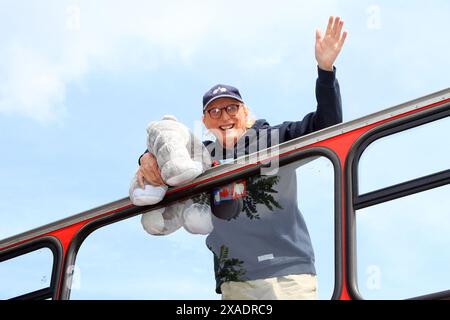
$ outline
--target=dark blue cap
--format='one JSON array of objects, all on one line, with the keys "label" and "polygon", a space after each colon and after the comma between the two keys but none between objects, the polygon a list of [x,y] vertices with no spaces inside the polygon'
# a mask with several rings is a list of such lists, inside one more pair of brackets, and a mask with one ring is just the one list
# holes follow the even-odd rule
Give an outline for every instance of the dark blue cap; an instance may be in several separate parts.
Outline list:
[{"label": "dark blue cap", "polygon": [[235,99],[243,103],[244,102],[242,98],[238,89],[229,85],[219,84],[214,86],[204,94],[203,99],[203,112],[207,108],[210,103],[219,98],[224,98],[226,97]]}]

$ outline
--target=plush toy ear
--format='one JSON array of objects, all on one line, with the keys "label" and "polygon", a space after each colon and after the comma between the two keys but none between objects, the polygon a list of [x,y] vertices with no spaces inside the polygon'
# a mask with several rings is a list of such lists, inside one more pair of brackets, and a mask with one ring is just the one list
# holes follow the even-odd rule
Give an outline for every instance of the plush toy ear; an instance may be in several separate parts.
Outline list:
[{"label": "plush toy ear", "polygon": [[151,121],[150,123],[149,121],[149,125],[148,123],[146,130],[148,135],[149,133],[149,132],[152,126],[158,122],[155,121]]},{"label": "plush toy ear", "polygon": [[163,116],[162,120],[169,120],[178,121],[176,117],[172,115],[166,115],[164,116]]},{"label": "plush toy ear", "polygon": [[[164,115],[162,119],[160,120],[167,120],[178,121],[176,117],[172,115]],[[147,126],[147,134],[149,134],[149,132],[152,126],[156,124],[158,122],[156,121],[151,121]]]}]

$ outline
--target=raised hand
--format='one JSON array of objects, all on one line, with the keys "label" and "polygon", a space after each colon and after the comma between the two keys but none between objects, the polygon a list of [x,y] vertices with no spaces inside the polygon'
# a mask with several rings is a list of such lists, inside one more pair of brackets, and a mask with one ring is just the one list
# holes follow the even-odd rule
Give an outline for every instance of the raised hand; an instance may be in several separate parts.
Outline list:
[{"label": "raised hand", "polygon": [[324,36],[322,36],[320,28],[316,30],[315,56],[319,67],[324,70],[331,71],[333,70],[333,66],[344,44],[347,35],[346,31],[342,33],[344,22],[339,16],[335,18],[331,16],[328,23],[327,29]]}]

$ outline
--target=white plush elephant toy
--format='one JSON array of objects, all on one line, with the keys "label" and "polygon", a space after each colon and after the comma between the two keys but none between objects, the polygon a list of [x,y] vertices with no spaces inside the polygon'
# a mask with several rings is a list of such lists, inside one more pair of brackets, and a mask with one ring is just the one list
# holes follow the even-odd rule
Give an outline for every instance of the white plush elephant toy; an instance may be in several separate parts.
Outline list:
[{"label": "white plush elephant toy", "polygon": [[[147,128],[148,137],[147,142],[147,150],[155,156],[161,172],[161,177],[168,186],[178,186],[192,181],[211,166],[211,159],[208,151],[201,141],[184,125],[173,116],[165,116],[159,121],[150,123]],[[204,203],[195,203],[192,199],[176,203],[164,208],[158,209],[142,215],[141,221],[145,230],[149,233],[155,235],[164,235],[174,232],[182,226],[189,232],[195,234],[208,234],[213,230],[210,206]],[[141,206],[156,204],[163,199],[168,188],[167,186],[155,186],[145,183],[144,189],[140,188],[136,174],[131,183],[129,194],[131,200],[134,205]]]}]

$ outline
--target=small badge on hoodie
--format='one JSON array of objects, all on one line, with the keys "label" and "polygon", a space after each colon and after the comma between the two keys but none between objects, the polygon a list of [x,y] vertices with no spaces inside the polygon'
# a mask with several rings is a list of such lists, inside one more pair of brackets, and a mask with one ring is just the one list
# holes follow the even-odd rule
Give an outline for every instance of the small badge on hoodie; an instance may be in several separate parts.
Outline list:
[{"label": "small badge on hoodie", "polygon": [[223,201],[229,201],[234,200],[245,197],[247,193],[246,192],[246,181],[244,180],[240,180],[225,186],[213,190],[213,192],[214,204],[218,205],[219,204]]}]

